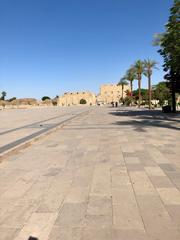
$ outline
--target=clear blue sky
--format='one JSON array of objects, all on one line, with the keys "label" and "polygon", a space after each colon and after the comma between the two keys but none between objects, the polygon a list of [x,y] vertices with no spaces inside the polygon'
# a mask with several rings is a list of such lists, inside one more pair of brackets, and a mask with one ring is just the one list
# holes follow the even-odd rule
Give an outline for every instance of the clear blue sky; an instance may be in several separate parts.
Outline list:
[{"label": "clear blue sky", "polygon": [[[154,72],[153,79],[153,84],[163,79],[163,73],[161,68],[162,60],[157,52],[157,48],[152,46],[153,34],[164,31],[164,24],[168,21],[169,9],[174,1],[170,0],[153,0],[149,1],[141,0],[10,0],[0,0],[0,91],[4,90],[8,92],[8,97],[34,97],[39,98],[45,95],[52,97],[65,91],[88,90],[98,93],[100,84],[105,83],[117,83],[131,64],[137,59],[151,58],[159,62],[160,66],[160,70]],[[145,77],[143,80],[143,87],[146,87],[147,83]]]}]

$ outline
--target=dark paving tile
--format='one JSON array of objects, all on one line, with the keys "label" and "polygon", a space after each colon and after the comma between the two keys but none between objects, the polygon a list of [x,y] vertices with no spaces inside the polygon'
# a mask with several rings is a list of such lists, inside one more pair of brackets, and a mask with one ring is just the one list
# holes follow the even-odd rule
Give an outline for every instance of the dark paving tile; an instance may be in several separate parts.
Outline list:
[{"label": "dark paving tile", "polygon": [[162,170],[167,171],[176,171],[175,166],[172,164],[159,164],[159,166],[160,166]]},{"label": "dark paving tile", "polygon": [[179,225],[180,228],[180,205],[166,205],[166,208],[174,222],[178,225]]},{"label": "dark paving tile", "polygon": [[153,182],[154,187],[156,188],[169,187],[167,188],[171,187],[175,187],[171,180],[167,177],[165,176],[152,176],[150,177],[152,184]]},{"label": "dark paving tile", "polygon": [[144,167],[140,164],[127,164],[126,166],[129,172],[130,171],[144,171]]}]

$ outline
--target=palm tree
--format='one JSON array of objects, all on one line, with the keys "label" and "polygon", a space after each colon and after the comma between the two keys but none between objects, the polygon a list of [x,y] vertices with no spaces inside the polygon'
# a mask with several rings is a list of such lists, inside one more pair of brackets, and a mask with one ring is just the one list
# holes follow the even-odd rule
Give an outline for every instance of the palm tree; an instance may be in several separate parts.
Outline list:
[{"label": "palm tree", "polygon": [[144,72],[144,62],[140,60],[137,60],[134,65],[134,68],[137,75],[138,85],[138,99],[139,97],[138,103],[138,107],[140,107],[141,99],[141,83],[142,75]]},{"label": "palm tree", "polygon": [[148,79],[148,84],[149,100],[149,109],[151,109],[151,78],[153,69],[157,69],[156,64],[157,66],[157,62],[153,60],[149,59],[145,60],[144,61],[144,74]]},{"label": "palm tree", "polygon": [[132,68],[131,66],[131,68],[127,70],[125,77],[126,80],[130,82],[130,87],[131,95],[132,97],[133,87],[133,82],[136,78],[136,71],[133,66]]},{"label": "palm tree", "polygon": [[123,101],[124,87],[126,85],[128,85],[128,81],[127,83],[126,78],[125,76],[123,77],[122,77],[117,85],[122,87],[122,99]]}]

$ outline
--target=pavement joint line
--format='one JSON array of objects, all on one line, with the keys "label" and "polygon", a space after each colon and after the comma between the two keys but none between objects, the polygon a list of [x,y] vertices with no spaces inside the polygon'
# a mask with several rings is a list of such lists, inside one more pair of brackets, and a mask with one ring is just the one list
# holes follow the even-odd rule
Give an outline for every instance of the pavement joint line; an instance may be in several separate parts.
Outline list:
[{"label": "pavement joint line", "polygon": [[69,123],[72,120],[90,112],[90,110],[86,110],[77,114],[70,114],[73,116],[69,118],[55,124],[47,128],[42,129],[39,131],[22,138],[19,139],[15,141],[0,147],[0,163],[7,157],[23,149],[28,147],[34,142],[45,136],[46,136],[54,132],[60,128],[63,128],[65,124]]}]

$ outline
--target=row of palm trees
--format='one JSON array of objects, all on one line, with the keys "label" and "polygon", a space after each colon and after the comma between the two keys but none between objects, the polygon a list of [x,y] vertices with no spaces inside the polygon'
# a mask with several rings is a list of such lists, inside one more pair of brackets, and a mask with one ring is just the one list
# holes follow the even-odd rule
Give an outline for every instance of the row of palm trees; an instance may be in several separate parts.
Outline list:
[{"label": "row of palm trees", "polygon": [[149,105],[149,109],[151,109],[151,88],[151,79],[153,71],[153,69],[157,69],[157,62],[153,60],[149,59],[143,61],[142,60],[138,60],[127,70],[125,75],[121,78],[118,84],[122,86],[122,99],[123,97],[124,86],[128,84],[127,80],[128,81],[130,82],[130,87],[131,95],[132,97],[133,87],[133,82],[134,80],[138,80],[138,107],[140,107],[141,101],[141,88],[142,76],[145,75],[148,79],[148,85]]}]

